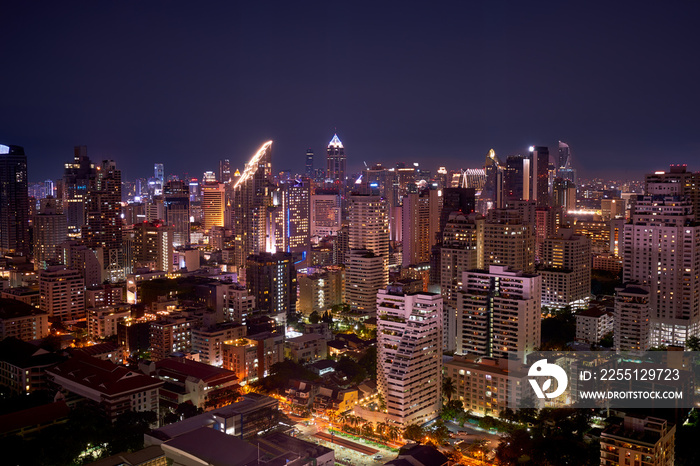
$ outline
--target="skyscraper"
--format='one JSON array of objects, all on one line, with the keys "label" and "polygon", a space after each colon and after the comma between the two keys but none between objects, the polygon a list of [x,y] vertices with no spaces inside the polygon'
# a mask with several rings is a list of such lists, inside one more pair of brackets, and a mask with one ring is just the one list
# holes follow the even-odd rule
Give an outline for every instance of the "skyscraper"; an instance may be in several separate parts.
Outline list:
[{"label": "skyscraper", "polygon": [[570,181],[575,184],[577,181],[576,172],[573,168],[571,151],[569,145],[559,140],[558,153],[558,161],[556,175],[559,178]]},{"label": "skyscraper", "polygon": [[56,200],[52,197],[40,200],[40,208],[38,214],[35,216],[33,226],[34,238],[34,266],[35,270],[44,269],[50,264],[58,264],[63,263],[62,250],[61,244],[67,240],[67,228],[65,215],[57,212]]},{"label": "skyscraper", "polygon": [[286,322],[286,316],[296,312],[297,289],[297,281],[296,270],[292,255],[284,252],[279,252],[272,254],[263,252],[263,253],[250,255],[247,259],[245,265],[246,269],[245,273],[248,292],[255,297],[257,309],[278,317],[278,321]]},{"label": "skyscraper", "polygon": [[[353,195],[348,197],[349,239],[349,249],[366,249],[383,259],[383,283],[381,287],[385,287],[388,282],[389,244],[389,231],[386,201],[379,196],[361,195]],[[346,289],[353,286],[349,281]]]},{"label": "skyscraper", "polygon": [[173,229],[170,225],[165,225],[155,222],[145,222],[134,225],[133,259],[137,266],[149,268],[170,273],[173,267]]},{"label": "skyscraper", "polygon": [[346,156],[344,150],[344,146],[336,134],[335,133],[327,148],[327,163],[326,178],[330,183],[339,184],[342,189],[345,185],[346,169]]},{"label": "skyscraper", "polygon": [[342,212],[341,203],[341,198],[337,191],[325,193],[324,191],[319,192],[317,189],[316,194],[311,195],[311,236],[316,236],[323,237],[331,235],[336,235],[341,226],[341,216]]},{"label": "skyscraper", "polygon": [[397,287],[390,286],[385,290],[379,290],[377,294],[377,386],[387,408],[387,416],[394,421],[405,425],[414,423],[422,424],[437,417],[441,403],[442,337],[442,296],[434,293],[405,293]]},{"label": "skyscraper", "polygon": [[123,278],[122,248],[121,190],[121,171],[116,168],[116,163],[111,160],[104,160],[98,168],[95,179],[91,182],[86,199],[86,224],[82,229],[82,236],[87,246],[94,249],[101,248],[102,252],[101,262],[105,273],[105,279],[117,281]]},{"label": "skyscraper", "polygon": [[154,177],[155,183],[154,196],[158,196],[162,195],[165,180],[164,171],[164,167],[162,163],[155,163],[154,166]]},{"label": "skyscraper", "polygon": [[533,225],[523,222],[523,216],[517,210],[494,209],[489,212],[489,216],[485,221],[481,221],[478,230],[478,239],[480,246],[479,268],[486,268],[492,265],[508,266],[513,270],[520,270],[530,273],[535,271],[535,238]]},{"label": "skyscraper", "polygon": [[203,183],[201,187],[202,209],[204,218],[203,227],[206,230],[211,230],[211,228],[216,226],[223,227],[224,223],[225,195],[225,184],[216,182]]},{"label": "skyscraper", "polygon": [[310,177],[314,177],[314,167],[313,169],[314,163],[314,153],[313,151],[310,147],[306,152],[305,171],[306,175]]},{"label": "skyscraper", "polygon": [[272,185],[271,158],[272,141],[267,141],[256,153],[247,164],[243,173],[234,186],[233,225],[235,244],[235,259],[236,265],[244,265],[248,256],[266,251],[266,242],[267,210],[271,203],[271,189]]},{"label": "skyscraper", "polygon": [[29,209],[27,171],[27,160],[23,147],[0,145],[0,252],[5,253],[13,253],[23,255],[29,254],[30,245],[29,234]]},{"label": "skyscraper", "polygon": [[87,146],[75,146],[73,163],[64,164],[63,190],[63,197],[62,199],[63,211],[66,216],[68,231],[69,235],[73,237],[80,236],[82,228],[86,223],[86,201],[89,188],[94,182],[96,175],[96,169],[94,164],[90,160],[87,155]]},{"label": "skyscraper", "polygon": [[537,207],[544,207],[549,206],[549,151],[548,147],[542,146],[534,146],[530,148],[530,185],[531,193],[529,200],[536,201]]},{"label": "skyscraper", "polygon": [[232,182],[232,175],[230,165],[230,159],[224,159],[219,161],[219,176],[218,181],[227,185]]},{"label": "skyscraper", "polygon": [[700,335],[700,225],[694,222],[691,200],[687,197],[654,195],[656,196],[638,196],[633,209],[632,222],[624,225],[623,258],[623,279],[625,283],[634,282],[649,287],[649,301],[651,320],[651,346],[684,345],[687,337]]},{"label": "skyscraper", "polygon": [[168,181],[164,188],[164,196],[165,218],[166,223],[173,227],[173,245],[177,247],[189,244],[190,240],[190,217],[189,206],[190,202],[188,184],[183,181]]},{"label": "skyscraper", "polygon": [[670,165],[668,172],[658,171],[652,174],[647,174],[645,178],[645,193],[649,195],[670,195],[685,196],[690,200],[695,221],[700,222],[700,172],[688,172],[686,164],[680,165]]},{"label": "skyscraper", "polygon": [[582,308],[587,306],[591,290],[591,256],[590,239],[585,236],[573,235],[572,229],[560,229],[557,234],[549,237],[543,242],[543,253],[539,272],[542,277],[542,305],[552,308],[559,308],[567,306],[574,308]]},{"label": "skyscraper", "polygon": [[418,193],[407,194],[403,199],[402,214],[403,246],[402,267],[429,262],[430,258],[431,248],[437,241],[437,236],[439,229],[439,191],[426,189]]}]

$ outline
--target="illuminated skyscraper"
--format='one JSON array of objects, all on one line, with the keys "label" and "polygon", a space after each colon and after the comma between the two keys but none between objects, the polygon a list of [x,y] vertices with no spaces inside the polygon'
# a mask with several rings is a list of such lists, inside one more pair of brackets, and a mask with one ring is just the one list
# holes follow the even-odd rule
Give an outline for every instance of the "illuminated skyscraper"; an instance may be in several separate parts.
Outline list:
[{"label": "illuminated skyscraper", "polygon": [[166,272],[170,272],[173,267],[173,227],[155,222],[146,222],[134,225],[133,259],[137,267],[148,267],[153,270],[157,270]]},{"label": "illuminated skyscraper", "polygon": [[173,226],[173,246],[179,246],[189,244],[190,240],[190,219],[189,206],[190,202],[188,184],[183,181],[170,181],[165,184],[164,191],[165,220],[168,225]]},{"label": "illuminated skyscraper", "polygon": [[431,248],[437,241],[437,234],[439,230],[439,191],[426,189],[419,194],[415,193],[409,194],[404,197],[402,211],[403,246],[402,267],[429,262],[430,258]]},{"label": "illuminated skyscraper", "polygon": [[310,183],[308,179],[290,180],[280,183],[279,187],[273,194],[272,224],[268,229],[270,233],[270,247],[274,244],[275,250],[287,252],[299,252],[306,251],[309,245],[310,235]]},{"label": "illuminated skyscraper", "polygon": [[72,163],[65,164],[63,183],[63,211],[66,216],[69,235],[73,237],[80,237],[81,229],[86,223],[86,214],[85,201],[87,197],[88,190],[96,175],[96,170],[94,165],[87,156],[87,146],[74,146],[74,159]]},{"label": "illuminated skyscraper", "polygon": [[117,281],[123,278],[122,247],[121,191],[121,171],[117,169],[114,160],[104,160],[97,170],[97,174],[88,191],[86,202],[86,224],[82,229],[82,236],[87,246],[94,249],[101,248],[102,252],[101,262],[105,273],[105,279]]},{"label": "illuminated skyscraper", "polygon": [[559,140],[558,154],[557,177],[570,181],[575,184],[577,180],[576,172],[573,168],[571,151],[569,145]]},{"label": "illuminated skyscraper", "polygon": [[311,195],[311,236],[316,236],[323,237],[331,235],[336,235],[341,226],[341,197],[337,192],[331,193],[320,193],[317,190],[317,194]]},{"label": "illuminated skyscraper", "polygon": [[295,265],[291,254],[282,252],[272,254],[264,253],[250,255],[245,262],[246,271],[245,271],[247,290],[255,297],[257,309],[276,316],[281,315],[278,321],[283,320],[287,314],[296,313],[297,289],[297,279]]},{"label": "illuminated skyscraper", "polygon": [[219,177],[218,181],[227,185],[231,182],[232,178],[229,159],[224,159],[219,161]]},{"label": "illuminated skyscraper", "polygon": [[266,231],[268,216],[267,208],[272,204],[271,193],[272,182],[271,163],[271,155],[272,141],[268,141],[260,148],[247,164],[243,173],[234,186],[233,225],[235,244],[235,261],[237,265],[244,265],[248,256],[266,251]]},{"label": "illuminated skyscraper", "polygon": [[29,230],[29,209],[27,171],[27,160],[23,147],[0,145],[0,250],[4,253],[12,253],[27,255],[30,249]]},{"label": "illuminated skyscraper", "polygon": [[211,183],[204,183],[201,187],[202,208],[204,219],[203,226],[205,230],[211,230],[212,227],[217,226],[224,227],[225,193],[225,184],[215,182]]},{"label": "illuminated skyscraper", "polygon": [[544,207],[549,206],[549,151],[548,147],[542,146],[534,146],[530,148],[530,181],[529,185],[531,192],[528,200],[536,201],[537,207]]},{"label": "illuminated skyscraper", "polygon": [[327,148],[327,163],[326,178],[328,182],[340,184],[341,188],[345,186],[346,168],[346,156],[344,150],[344,146],[336,134],[335,133]]},{"label": "illuminated skyscraper", "polygon": [[162,163],[155,163],[154,166],[154,181],[155,179],[154,196],[158,196],[162,195],[165,178],[164,173],[164,167]]}]

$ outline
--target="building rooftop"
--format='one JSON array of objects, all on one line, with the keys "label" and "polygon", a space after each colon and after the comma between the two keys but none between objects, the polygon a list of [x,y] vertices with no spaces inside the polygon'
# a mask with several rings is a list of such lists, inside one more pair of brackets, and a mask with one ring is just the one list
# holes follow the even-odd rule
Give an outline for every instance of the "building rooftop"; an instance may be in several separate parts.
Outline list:
[{"label": "building rooftop", "polygon": [[287,342],[294,343],[304,343],[321,339],[325,339],[322,335],[314,333],[308,333],[310,334],[305,334],[298,337],[287,339]]},{"label": "building rooftop", "polygon": [[24,368],[43,366],[48,366],[62,361],[64,357],[50,352],[32,344],[12,337],[0,341],[0,360],[4,361],[14,366]]},{"label": "building rooftop", "polygon": [[46,424],[64,417],[68,416],[70,409],[64,401],[55,402],[18,411],[0,416],[0,434],[14,431],[25,427]]},{"label": "building rooftop", "polygon": [[[5,298],[0,298],[0,319],[11,319],[20,317],[24,317],[32,315],[46,315],[48,314],[33,306],[17,300]],[[8,292],[10,290],[4,290],[4,292]]]},{"label": "building rooftop", "polygon": [[192,457],[198,459],[197,463],[207,464],[213,466],[258,466],[258,448],[238,438],[208,427],[202,427],[169,440],[161,446],[167,457],[183,455],[192,460]]},{"label": "building rooftop", "polygon": [[108,395],[114,395],[139,389],[156,388],[162,385],[162,381],[133,370],[77,352],[71,358],[46,371],[49,373],[66,379],[72,382],[92,389],[98,392]]},{"label": "building rooftop", "polygon": [[193,377],[201,380],[208,384],[215,382],[221,383],[227,379],[236,379],[235,373],[228,370],[184,358],[178,357],[176,358],[169,358],[161,360],[155,363],[155,368],[158,375],[169,373],[177,378],[186,377]]},{"label": "building rooftop", "polygon": [[610,313],[606,309],[598,307],[589,307],[589,308],[576,313],[575,315],[578,316],[598,318],[604,315]]},{"label": "building rooftop", "polygon": [[110,342],[87,346],[81,348],[73,349],[72,352],[75,353],[81,353],[88,356],[93,356],[116,352],[121,348],[119,346]]}]

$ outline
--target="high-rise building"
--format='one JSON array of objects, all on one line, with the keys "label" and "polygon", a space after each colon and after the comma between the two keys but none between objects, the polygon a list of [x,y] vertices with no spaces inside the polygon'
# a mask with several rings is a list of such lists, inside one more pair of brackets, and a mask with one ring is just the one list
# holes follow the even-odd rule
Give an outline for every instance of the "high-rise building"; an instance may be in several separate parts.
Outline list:
[{"label": "high-rise building", "polygon": [[219,161],[219,170],[218,181],[227,185],[231,183],[232,179],[232,176],[230,164],[230,159],[224,159]]},{"label": "high-rise building", "polygon": [[28,190],[27,159],[23,148],[18,146],[8,146],[0,144],[0,199],[0,253],[13,253],[21,255],[28,255],[30,249],[29,226],[30,228]]},{"label": "high-rise building", "polygon": [[534,272],[535,268],[535,238],[533,225],[522,222],[522,215],[515,210],[492,209],[487,219],[480,221],[478,229],[478,238],[480,254],[478,268],[487,268],[491,265],[507,266],[514,270],[521,270],[527,273]]},{"label": "high-rise building", "polygon": [[647,174],[645,178],[645,193],[648,195],[671,195],[684,196],[688,198],[692,206],[692,210],[695,220],[700,222],[700,171],[696,172],[688,172],[685,164],[681,165],[670,165],[668,172],[658,171],[651,174]]},{"label": "high-rise building", "polygon": [[456,343],[457,325],[457,293],[462,287],[462,280],[463,272],[477,268],[478,261],[477,238],[477,226],[474,213],[467,217],[459,212],[453,212],[447,222],[443,231],[442,245],[440,249],[440,269],[439,280],[441,292],[444,300],[444,314],[443,323],[445,329],[443,333],[444,343],[444,348],[449,351],[454,349]]},{"label": "high-rise building", "polygon": [[96,176],[96,169],[94,165],[87,156],[87,146],[76,146],[74,149],[74,159],[72,163],[65,164],[63,180],[63,186],[62,201],[63,211],[66,216],[69,235],[75,237],[80,236],[82,228],[86,223],[86,201],[89,188],[93,183]]},{"label": "high-rise building", "polygon": [[202,210],[204,218],[203,227],[206,230],[211,230],[211,228],[216,226],[223,227],[224,223],[225,197],[225,184],[215,182],[213,183],[204,183],[201,187]]},{"label": "high-rise building", "polygon": [[571,151],[569,145],[559,140],[558,151],[558,161],[556,169],[556,176],[559,178],[570,181],[575,185],[577,182],[576,172],[573,168]]},{"label": "high-rise building", "polygon": [[298,311],[307,316],[316,311],[319,315],[329,310],[334,306],[344,302],[344,268],[332,266],[321,270],[311,274],[303,274],[299,276],[298,281],[299,290]]},{"label": "high-rise building", "polygon": [[385,287],[387,283],[387,276],[384,257],[366,249],[351,249],[345,258],[345,298],[350,307],[357,312],[371,314],[375,312],[377,291]]},{"label": "high-rise building", "polygon": [[257,309],[272,315],[279,316],[282,320],[287,315],[296,313],[297,287],[297,280],[296,269],[292,255],[284,252],[278,252],[274,254],[264,253],[252,255],[247,258],[245,275],[248,292],[255,297]]},{"label": "high-rise building", "polygon": [[700,335],[700,225],[695,223],[690,199],[686,197],[656,195],[652,196],[638,196],[634,205],[631,222],[624,225],[623,279],[625,283],[635,281],[650,288],[649,301],[651,312],[651,346],[670,345],[684,345],[687,337]]},{"label": "high-rise building", "polygon": [[86,199],[86,224],[82,229],[82,236],[87,246],[94,249],[102,247],[102,261],[105,279],[117,281],[123,278],[121,201],[121,171],[117,169],[114,161],[105,159],[98,168],[95,179],[91,182]]},{"label": "high-rise building", "polygon": [[40,301],[40,309],[48,313],[50,318],[63,321],[85,318],[85,282],[79,271],[61,266],[51,266],[46,269],[39,271]]},{"label": "high-rise building", "polygon": [[327,148],[327,161],[326,178],[328,182],[336,184],[341,188],[344,188],[345,184],[346,170],[346,156],[344,150],[344,146],[336,134],[335,133]]},{"label": "high-rise building", "polygon": [[168,225],[155,222],[146,222],[134,225],[133,230],[134,234],[133,247],[133,259],[137,267],[148,267],[152,269],[167,272],[171,272],[173,268],[173,228]]},{"label": "high-rise building", "polygon": [[341,197],[337,192],[325,194],[316,193],[311,195],[311,237],[323,237],[336,234],[341,227],[342,217]]},{"label": "high-rise building", "polygon": [[491,265],[487,271],[475,270],[464,272],[462,290],[458,294],[457,318],[458,328],[456,354],[472,354],[500,358],[509,358],[509,354],[520,357],[531,352],[541,344],[541,276],[511,270],[507,267]]},{"label": "high-rise building", "polygon": [[77,239],[65,242],[61,245],[63,258],[62,262],[67,267],[74,270],[78,270],[82,277],[84,278],[86,287],[96,286],[102,283],[102,267],[95,251],[79,243]]},{"label": "high-rise building", "polygon": [[429,262],[432,245],[436,245],[439,228],[440,213],[439,208],[439,192],[435,190],[424,190],[419,193],[408,194],[403,198],[402,215],[403,244],[402,267],[412,265]]},{"label": "high-rise building", "polygon": [[651,347],[650,340],[650,322],[651,316],[649,287],[641,285],[636,282],[632,282],[621,288],[617,288],[615,294],[614,321],[614,346],[617,351],[626,352],[641,352],[646,351]]},{"label": "high-rise building", "polygon": [[236,253],[235,258],[236,265],[243,265],[250,254],[257,254],[266,251],[266,242],[267,210],[272,201],[271,196],[272,177],[271,168],[271,159],[272,141],[268,141],[258,151],[247,164],[243,173],[234,186],[233,225]]},{"label": "high-rise building", "polygon": [[161,163],[155,163],[154,166],[154,177],[155,183],[154,196],[158,196],[162,195],[163,191],[163,187],[165,182],[164,169],[164,165]]},{"label": "high-rise building", "polygon": [[502,208],[505,206],[504,175],[504,167],[496,155],[492,148],[486,158],[484,168],[486,178],[484,187],[481,191],[480,202],[481,207],[478,209],[483,212],[491,208]]},{"label": "high-rise building", "polygon": [[[441,235],[449,219],[454,212],[461,212],[465,217],[475,211],[475,190],[472,188],[453,188],[449,187],[442,190],[442,206],[440,211],[439,230]],[[440,241],[443,239],[439,237],[438,240]]]},{"label": "high-rise building", "polygon": [[34,266],[35,270],[44,269],[50,264],[56,265],[62,263],[63,261],[61,244],[67,240],[67,230],[66,215],[58,213],[56,201],[52,196],[41,200],[39,213],[35,216],[33,224],[34,242]]},{"label": "high-rise building", "polygon": [[549,206],[549,151],[548,147],[542,146],[534,146],[530,148],[530,181],[529,186],[531,190],[530,196],[526,199],[536,201],[537,207],[544,207]]},{"label": "high-rise building", "polygon": [[543,254],[539,270],[542,278],[542,305],[551,308],[561,308],[567,306],[574,308],[582,308],[587,307],[591,290],[591,256],[590,239],[585,236],[573,235],[572,229],[560,229],[556,235],[551,236],[544,241],[543,248]]},{"label": "high-rise building", "polygon": [[626,414],[620,423],[610,425],[604,429],[600,436],[600,466],[634,465],[655,466],[673,466],[675,462],[675,437],[676,427],[664,419]]},{"label": "high-rise building", "polygon": [[576,186],[572,181],[567,179],[558,178],[554,181],[553,188],[553,206],[562,208],[564,212],[576,210],[576,202],[577,190]]},{"label": "high-rise building", "polygon": [[307,251],[310,239],[310,212],[311,208],[310,201],[310,183],[309,178],[297,180],[288,180],[280,183],[278,188],[273,194],[273,203],[274,209],[271,210],[271,220],[268,226],[268,238],[269,244],[265,250],[276,250],[288,252],[298,252]]},{"label": "high-rise building", "polygon": [[525,199],[524,187],[526,183],[525,181],[529,174],[525,169],[525,158],[520,155],[511,155],[506,158],[506,165],[504,177],[504,182],[505,196],[507,201],[514,200],[521,200]]},{"label": "high-rise building", "polygon": [[386,415],[394,421],[405,425],[414,423],[423,424],[437,417],[441,402],[443,303],[441,295],[433,293],[403,293],[400,289],[390,286],[385,290],[379,290],[377,296],[377,333],[378,337],[377,372],[378,389],[386,405]]},{"label": "high-rise building", "polygon": [[309,177],[313,177],[314,173],[314,154],[313,150],[310,148],[306,151],[305,170],[305,174]]},{"label": "high-rise building", "polygon": [[173,227],[173,246],[184,246],[190,243],[190,216],[189,207],[190,203],[189,190],[187,183],[183,181],[168,181],[164,187],[164,197],[165,221],[167,224]]}]

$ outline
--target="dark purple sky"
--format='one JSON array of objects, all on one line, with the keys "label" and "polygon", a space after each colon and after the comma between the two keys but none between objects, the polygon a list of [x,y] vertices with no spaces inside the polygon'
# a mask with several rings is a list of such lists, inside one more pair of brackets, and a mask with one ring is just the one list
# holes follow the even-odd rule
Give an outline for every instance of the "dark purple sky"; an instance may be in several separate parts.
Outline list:
[{"label": "dark purple sky", "polygon": [[42,8],[34,2],[4,1],[0,7],[0,143],[24,146],[28,155],[30,180],[59,177],[76,144],[86,144],[92,159],[114,158],[129,178],[152,175],[153,162],[164,162],[167,174],[187,172],[199,177],[204,170],[216,170],[219,158],[228,158],[239,168],[265,140],[274,139],[273,162],[275,169],[302,169],[306,147],[315,149],[319,167],[335,126],[346,147],[349,169],[359,169],[363,163],[420,162],[429,169],[479,167],[491,147],[501,156],[524,151],[531,144],[555,146],[559,139],[569,142],[582,174],[638,174],[682,161],[700,170],[700,117],[699,2],[470,2],[296,2],[149,2],[47,2]]}]

